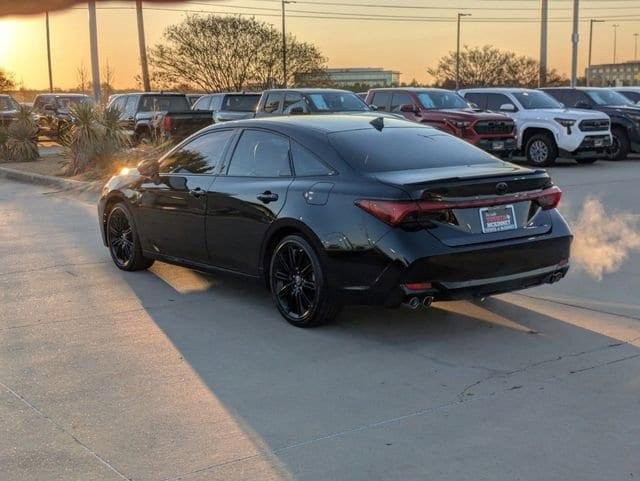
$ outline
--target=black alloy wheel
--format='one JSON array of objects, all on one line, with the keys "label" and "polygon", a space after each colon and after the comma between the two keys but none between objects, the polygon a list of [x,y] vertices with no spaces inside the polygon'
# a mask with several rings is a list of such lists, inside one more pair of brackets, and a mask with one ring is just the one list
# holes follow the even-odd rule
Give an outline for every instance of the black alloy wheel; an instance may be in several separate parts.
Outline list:
[{"label": "black alloy wheel", "polygon": [[269,283],[273,299],[279,311],[288,322],[297,327],[310,327],[324,324],[332,320],[338,313],[341,306],[330,293],[325,284],[325,278],[319,258],[310,244],[303,237],[296,235],[291,235],[282,240],[275,249],[271,259],[269,274]]},{"label": "black alloy wheel", "polygon": [[153,260],[145,258],[142,254],[139,243],[130,214],[124,205],[119,202],[109,213],[107,224],[107,240],[110,253],[114,262],[118,268],[127,271],[134,271],[148,268],[153,264]]},{"label": "black alloy wheel", "polygon": [[607,159],[614,161],[622,160],[626,159],[630,152],[631,148],[629,139],[625,131],[620,127],[614,127],[612,130],[612,144],[608,151]]}]

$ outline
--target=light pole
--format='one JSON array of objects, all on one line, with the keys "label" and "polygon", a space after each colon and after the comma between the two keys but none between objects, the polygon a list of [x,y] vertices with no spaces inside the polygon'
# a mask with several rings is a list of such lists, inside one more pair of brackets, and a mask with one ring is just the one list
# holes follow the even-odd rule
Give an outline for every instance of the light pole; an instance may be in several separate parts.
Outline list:
[{"label": "light pole", "polygon": [[101,93],[98,52],[97,37],[96,12],[96,7],[95,0],[89,0],[88,4],[89,22],[90,43],[90,47],[92,71],[92,83],[93,95],[96,102],[100,102]]},{"label": "light pole", "polygon": [[50,40],[49,14],[47,10],[45,13],[46,33],[47,56],[48,66],[49,90],[51,92],[53,92],[52,69],[51,55]]},{"label": "light pole", "polygon": [[144,24],[142,4],[142,0],[136,0],[137,25],[138,29],[139,50],[142,74],[143,87],[145,92],[151,91],[149,76],[147,57],[145,38]]},{"label": "light pole", "polygon": [[574,0],[573,5],[573,30],[571,39],[572,41],[572,53],[571,76],[571,87],[575,87],[577,83],[577,63],[578,51],[579,35],[578,31],[579,25],[579,0]]},{"label": "light pole", "polygon": [[285,19],[286,13],[285,8],[286,4],[295,3],[295,1],[291,0],[282,0],[282,37],[283,75],[283,88],[287,88],[287,80],[288,76],[287,71],[287,56],[286,33],[286,28]]},{"label": "light pole", "polygon": [[621,25],[617,24],[613,24],[612,26],[614,30],[613,52],[613,63],[616,64],[617,56],[617,28]]},{"label": "light pole", "polygon": [[633,35],[635,39],[634,52],[634,60],[638,60],[638,38],[640,35],[640,33],[634,33]]},{"label": "light pole", "polygon": [[459,78],[460,58],[460,38],[461,22],[461,18],[471,16],[471,14],[463,13],[457,13],[457,38],[456,61],[456,80],[455,82],[457,91],[459,88],[459,84],[460,76]]},{"label": "light pole", "polygon": [[593,23],[604,23],[604,20],[596,19],[590,19],[589,43],[588,56],[588,64],[586,80],[587,86],[590,86],[591,74],[590,68],[592,61],[592,49],[593,27]]},{"label": "light pole", "polygon": [[541,0],[541,4],[540,17],[541,21],[540,34],[540,50],[539,73],[539,77],[538,86],[543,88],[546,84],[547,64],[547,49],[548,15],[548,0]]}]

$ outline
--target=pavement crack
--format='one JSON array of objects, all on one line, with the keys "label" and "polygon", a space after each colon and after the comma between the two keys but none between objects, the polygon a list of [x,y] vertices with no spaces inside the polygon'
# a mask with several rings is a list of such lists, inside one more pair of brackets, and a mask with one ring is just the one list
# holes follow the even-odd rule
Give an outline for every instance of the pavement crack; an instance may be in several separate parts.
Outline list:
[{"label": "pavement crack", "polygon": [[0,386],[32,411],[69,437],[93,458],[124,480],[129,481],[133,481],[125,475],[114,466],[110,462],[71,433],[36,406],[14,390],[0,381]]}]

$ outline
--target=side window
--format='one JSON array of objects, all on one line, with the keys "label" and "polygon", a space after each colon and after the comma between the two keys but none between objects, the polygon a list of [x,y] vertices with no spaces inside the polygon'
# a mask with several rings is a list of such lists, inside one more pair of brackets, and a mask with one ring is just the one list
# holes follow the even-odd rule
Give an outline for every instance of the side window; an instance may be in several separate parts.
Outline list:
[{"label": "side window", "polygon": [[200,111],[201,110],[210,110],[209,106],[211,101],[211,97],[209,96],[204,96],[199,99],[196,102],[191,109]]},{"label": "side window", "polygon": [[296,177],[307,176],[316,176],[333,175],[335,172],[311,152],[294,141],[291,141],[291,152],[293,160],[294,169]]},{"label": "side window", "polygon": [[283,136],[267,132],[254,130],[245,130],[238,142],[230,162],[227,175],[232,176],[257,177],[274,177],[291,176],[291,170],[289,156],[289,139]]},{"label": "side window", "polygon": [[468,102],[476,104],[480,110],[486,110],[486,94],[482,93],[475,93],[471,92],[473,93],[468,93],[463,96]]},{"label": "side window", "polygon": [[211,102],[209,108],[211,110],[215,111],[219,111],[221,108],[224,96],[222,95],[215,95],[211,97]]},{"label": "side window", "polygon": [[500,112],[500,107],[505,104],[510,104],[514,105],[514,102],[505,95],[501,94],[491,93],[487,95],[487,102],[486,109],[491,111]]},{"label": "side window", "polygon": [[410,95],[403,93],[394,93],[392,97],[391,108],[391,112],[399,112],[402,105],[408,104],[413,105],[413,101]]},{"label": "side window", "polygon": [[127,100],[125,105],[124,110],[123,116],[128,117],[133,117],[136,113],[137,106],[139,98],[139,97],[135,95],[127,96]]},{"label": "side window", "polygon": [[43,106],[43,101],[41,96],[39,96],[35,98],[34,103],[33,105],[34,109],[41,109]]},{"label": "side window", "polygon": [[390,102],[391,93],[385,92],[375,92],[372,98],[371,104],[377,107],[378,110],[382,111],[386,111]]},{"label": "side window", "polygon": [[633,102],[640,102],[640,93],[629,91],[618,91],[618,93],[622,94]]},{"label": "side window", "polygon": [[123,96],[120,96],[115,99],[112,103],[111,108],[117,109],[120,113],[124,112],[126,102],[127,98]]},{"label": "side window", "polygon": [[579,91],[572,91],[575,95],[575,100],[572,104],[572,105],[577,106],[578,103],[580,103],[584,106],[585,105],[590,106],[594,105],[592,100],[585,92]]},{"label": "side window", "polygon": [[276,112],[279,108],[282,100],[282,94],[278,92],[274,92],[268,94],[263,107],[263,111],[267,113],[272,113]]},{"label": "side window", "polygon": [[160,163],[160,173],[166,173],[213,174],[221,160],[227,145],[233,134],[233,130],[223,130],[208,133],[198,137],[162,159]]},{"label": "side window", "polygon": [[302,95],[298,93],[286,93],[284,100],[283,107],[283,114],[290,114],[292,109],[302,109],[302,113],[307,113],[308,109],[305,101]]}]

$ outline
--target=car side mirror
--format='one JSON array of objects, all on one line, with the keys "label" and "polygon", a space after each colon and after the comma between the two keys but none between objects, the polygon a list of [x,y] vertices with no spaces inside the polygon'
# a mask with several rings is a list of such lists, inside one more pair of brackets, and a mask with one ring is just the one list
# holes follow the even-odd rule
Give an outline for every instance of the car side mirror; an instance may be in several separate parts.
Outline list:
[{"label": "car side mirror", "polygon": [[576,103],[575,107],[581,109],[591,109],[591,105],[588,102],[584,101],[581,100]]},{"label": "car side mirror", "polygon": [[370,110],[377,111],[379,109],[378,106],[372,104],[368,106],[372,109]]},{"label": "car side mirror", "polygon": [[479,109],[479,105],[473,102],[469,102],[469,106],[473,109]]},{"label": "car side mirror", "polygon": [[159,164],[157,160],[144,160],[138,164],[137,169],[140,174],[141,175],[150,179],[156,183],[159,178]]},{"label": "car side mirror", "polygon": [[516,112],[516,106],[510,103],[506,103],[501,105],[499,110],[503,112]]},{"label": "car side mirror", "polygon": [[406,113],[414,113],[418,110],[411,104],[404,104],[400,106],[400,111]]}]

